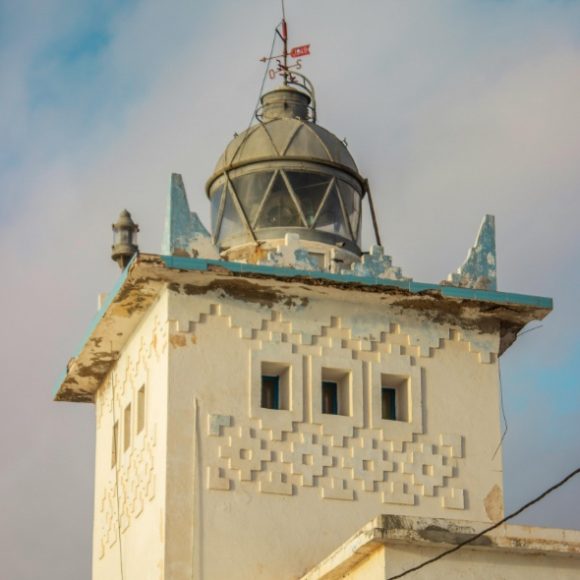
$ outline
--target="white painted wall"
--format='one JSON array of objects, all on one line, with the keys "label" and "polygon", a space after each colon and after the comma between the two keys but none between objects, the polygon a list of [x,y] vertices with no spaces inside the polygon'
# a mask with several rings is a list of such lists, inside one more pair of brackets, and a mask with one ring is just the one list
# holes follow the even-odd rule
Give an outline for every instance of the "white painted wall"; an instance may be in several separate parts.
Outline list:
[{"label": "white painted wall", "polygon": [[[121,579],[121,564],[124,579],[157,580],[164,577],[165,557],[164,549],[166,505],[167,396],[168,356],[167,295],[165,293],[150,310],[121,353],[119,360],[98,391],[95,398],[97,421],[94,534],[93,551],[93,580],[110,580]],[[144,426],[141,432],[137,432],[138,390],[145,386],[145,405]],[[114,420],[119,421],[117,467],[112,467],[113,428]],[[131,403],[130,443],[124,451],[125,426],[124,411]],[[119,543],[119,522],[121,530]]]},{"label": "white painted wall", "polygon": [[[167,513],[166,533],[168,578],[190,578],[193,565],[195,578],[229,578],[250,579],[293,578],[302,574],[379,512],[486,521],[502,515],[501,496],[502,478],[501,455],[491,459],[500,437],[497,363],[498,337],[450,327],[394,306],[383,306],[378,298],[360,294],[347,303],[329,288],[328,297],[289,307],[281,304],[271,305],[248,289],[250,302],[214,295],[169,294],[169,359]],[[383,373],[409,376],[412,416],[409,423],[383,421],[377,408],[377,381]],[[262,362],[290,366],[291,410],[275,411],[260,408],[260,378]],[[325,368],[351,373],[351,416],[332,416],[320,414],[320,382]],[[484,502],[493,489],[492,501]]]}]

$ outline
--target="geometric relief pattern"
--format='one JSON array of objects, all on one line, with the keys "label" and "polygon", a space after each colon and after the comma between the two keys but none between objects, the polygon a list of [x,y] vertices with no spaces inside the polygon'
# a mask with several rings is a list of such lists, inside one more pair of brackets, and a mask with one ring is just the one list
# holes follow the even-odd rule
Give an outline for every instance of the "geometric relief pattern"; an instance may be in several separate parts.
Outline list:
[{"label": "geometric relief pattern", "polygon": [[283,320],[281,311],[271,310],[269,318],[263,319],[257,326],[255,319],[236,322],[233,316],[226,314],[227,304],[209,304],[208,313],[199,313],[195,320],[187,319],[170,321],[171,333],[195,335],[197,325],[207,323],[210,318],[219,318],[242,339],[248,340],[256,345],[251,347],[261,349],[263,344],[272,343],[291,343],[293,352],[306,355],[321,356],[337,348],[349,351],[353,357],[362,360],[375,360],[380,353],[397,354],[415,359],[422,357],[432,357],[438,349],[444,349],[449,342],[461,343],[465,350],[475,356],[481,364],[494,364],[497,360],[497,354],[489,350],[490,344],[480,337],[476,331],[464,331],[456,327],[431,324],[428,334],[423,326],[420,335],[414,335],[412,329],[405,329],[401,323],[386,323],[387,331],[381,332],[379,338],[369,338],[352,336],[352,330],[343,326],[341,317],[331,316],[328,326],[313,322],[310,329],[295,329],[291,321]]},{"label": "geometric relief pattern", "polygon": [[[154,499],[156,491],[155,457],[156,439],[156,424],[149,424],[149,419],[146,415],[141,433],[135,433],[135,414],[132,419],[130,446],[124,451],[120,430],[118,434],[116,465],[111,466],[111,453],[101,454],[101,473],[106,475],[106,483],[102,484],[95,510],[97,537],[97,556],[103,558],[107,550],[116,544],[120,527],[122,533],[128,529],[133,521],[139,517],[148,503]],[[114,418],[124,430],[123,410],[131,402],[135,411],[137,390],[143,386],[151,387],[150,369],[157,365],[166,351],[168,342],[168,326],[162,322],[162,318],[156,315],[152,320],[150,329],[145,329],[131,343],[96,395],[97,436],[102,447],[111,450]]]},{"label": "geometric relief pattern", "polygon": [[[460,434],[422,434],[421,412],[414,412],[420,422],[407,423],[405,432],[395,427],[404,427],[406,422],[388,421],[386,428],[371,418],[371,426],[363,416],[317,417],[318,405],[313,405],[311,387],[309,401],[300,399],[300,415],[309,403],[311,423],[286,411],[258,410],[256,406],[258,362],[290,363],[293,354],[310,363],[311,380],[320,380],[319,359],[349,361],[338,365],[353,374],[367,365],[367,373],[388,372],[389,366],[397,360],[413,377],[422,357],[431,357],[451,341],[458,343],[480,363],[495,363],[496,355],[488,351],[489,343],[466,340],[466,335],[455,327],[431,325],[429,334],[413,335],[396,322],[383,324],[384,331],[377,336],[359,337],[344,325],[340,317],[330,316],[327,324],[302,320],[298,329],[293,321],[284,320],[281,312],[272,309],[262,321],[253,316],[240,320],[228,313],[227,303],[207,303],[205,311],[192,318],[170,322],[170,333],[195,336],[199,325],[218,320],[249,346],[252,372],[257,375],[250,382],[250,412],[243,420],[227,415],[208,414],[207,419],[210,453],[206,469],[206,484],[209,489],[228,491],[239,485],[254,485],[262,493],[294,495],[306,489],[316,489],[321,498],[353,501],[365,494],[374,494],[381,503],[412,505],[435,498],[445,509],[465,509],[465,491],[452,483],[458,476],[458,464],[463,455],[463,440]],[[271,345],[276,345],[284,360],[277,360],[270,352]],[[273,422],[275,413],[284,414],[284,421]],[[418,399],[421,395],[420,384],[414,383]],[[358,402],[353,410],[356,414],[360,408]]]},{"label": "geometric relief pattern", "polygon": [[[458,435],[441,434],[436,442],[428,442],[424,435],[414,436],[413,441],[392,442],[384,438],[384,432],[379,429],[354,429],[353,437],[346,437],[342,447],[333,445],[332,436],[323,434],[322,426],[303,423],[294,423],[292,432],[285,432],[282,440],[272,439],[268,431],[260,428],[259,421],[252,421],[253,427],[234,426],[234,418],[229,417],[219,432],[207,430],[218,452],[211,458],[207,473],[207,488],[215,490],[232,490],[240,482],[251,482],[263,493],[276,493],[284,495],[296,495],[304,488],[316,488],[323,499],[356,500],[362,494],[375,494],[379,502],[412,505],[427,497],[438,497],[443,508],[464,509],[464,491],[451,485],[457,474],[457,459],[462,458],[462,437]],[[210,415],[207,425],[216,424]]]},{"label": "geometric relief pattern", "polygon": [[133,446],[125,453],[129,454],[120,460],[117,473],[118,483],[118,506],[117,502],[117,482],[114,476],[104,491],[97,505],[97,516],[100,520],[100,529],[98,547],[98,557],[103,558],[107,550],[117,543],[119,526],[122,533],[128,529],[132,521],[140,516],[144,509],[147,502],[153,500],[155,496],[155,490],[154,449],[156,445],[155,431],[152,435],[140,437],[141,444]]}]

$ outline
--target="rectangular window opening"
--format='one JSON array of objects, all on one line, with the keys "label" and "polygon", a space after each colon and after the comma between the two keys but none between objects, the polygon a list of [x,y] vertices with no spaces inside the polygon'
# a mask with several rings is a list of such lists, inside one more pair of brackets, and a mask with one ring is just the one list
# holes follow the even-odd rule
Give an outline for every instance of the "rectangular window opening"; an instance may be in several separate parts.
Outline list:
[{"label": "rectangular window opening", "polygon": [[290,384],[291,368],[285,364],[262,362],[261,367],[261,407],[266,409],[277,410],[291,410]]},{"label": "rectangular window opening", "polygon": [[389,420],[398,420],[396,407],[397,405],[397,393],[396,389],[388,387],[382,387],[382,418]]},{"label": "rectangular window opening", "polygon": [[404,376],[384,374],[381,377],[381,417],[385,420],[410,422],[411,418],[410,416],[409,393],[409,378]]},{"label": "rectangular window opening", "polygon": [[124,441],[123,448],[125,452],[129,448],[131,441],[131,404],[129,403],[124,411],[123,440]]},{"label": "rectangular window opening", "polygon": [[111,457],[111,467],[115,467],[117,460],[118,438],[118,422],[115,422],[113,426],[112,434]]},{"label": "rectangular window opening", "polygon": [[279,409],[279,376],[272,376],[262,375],[262,394],[261,407],[269,409]]},{"label": "rectangular window opening", "polygon": [[351,416],[351,377],[350,372],[342,370],[323,368],[322,371],[321,397],[322,403],[322,414],[329,414],[347,416]]},{"label": "rectangular window opening", "polygon": [[137,434],[143,431],[145,424],[145,384],[139,390],[137,394]]},{"label": "rectangular window opening", "polygon": [[330,381],[322,381],[322,413],[329,414],[338,415],[338,386],[336,382]]}]

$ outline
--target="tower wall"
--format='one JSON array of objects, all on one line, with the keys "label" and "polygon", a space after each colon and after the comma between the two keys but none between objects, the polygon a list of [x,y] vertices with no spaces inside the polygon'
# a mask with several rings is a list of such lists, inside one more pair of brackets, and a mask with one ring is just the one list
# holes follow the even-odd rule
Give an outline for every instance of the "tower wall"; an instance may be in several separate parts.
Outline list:
[{"label": "tower wall", "polygon": [[113,580],[119,578],[138,578],[142,580],[157,580],[163,577],[165,562],[164,550],[166,501],[167,399],[168,356],[167,295],[162,295],[134,332],[95,396],[97,432],[96,436],[95,501],[93,555],[93,580]]},{"label": "tower wall", "polygon": [[[168,388],[166,577],[260,579],[297,577],[378,513],[405,514],[479,521],[497,520],[503,515],[501,453],[494,455],[500,436],[497,354],[499,346],[499,328],[478,329],[454,319],[382,303],[379,296],[328,289],[324,298],[292,299],[247,286],[247,292],[202,294],[192,287],[168,294]],[[282,409],[262,409],[262,375],[278,375]],[[340,415],[322,414],[321,383],[333,380],[341,391]],[[381,389],[385,386],[396,390],[403,408],[398,420],[383,419]]]}]

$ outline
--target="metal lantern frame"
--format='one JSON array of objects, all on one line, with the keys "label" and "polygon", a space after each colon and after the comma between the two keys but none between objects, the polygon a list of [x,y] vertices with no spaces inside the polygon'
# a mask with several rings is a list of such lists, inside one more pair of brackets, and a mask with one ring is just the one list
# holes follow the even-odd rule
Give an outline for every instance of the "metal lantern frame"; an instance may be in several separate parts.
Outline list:
[{"label": "metal lantern frame", "polygon": [[[339,244],[355,254],[360,254],[359,244],[362,200],[364,195],[361,183],[347,174],[332,168],[323,168],[320,163],[301,159],[284,158],[283,161],[272,159],[254,162],[252,169],[244,171],[227,170],[213,182],[211,192],[213,242],[220,245],[226,241],[228,247],[250,241],[258,242],[258,239],[283,237],[287,233],[296,231],[305,239],[324,243]],[[263,225],[264,212],[274,192],[274,186],[281,179],[288,195],[287,200],[289,209],[295,213],[298,223],[282,223],[278,227]],[[295,188],[295,180],[292,175],[301,174],[312,177],[320,177],[324,190],[312,215],[307,216],[303,203]],[[247,201],[241,197],[235,182],[239,179],[257,175],[266,176],[268,181],[255,210],[250,214]],[[340,220],[336,223],[344,228],[344,233],[324,231],[321,227],[328,225],[320,222],[329,201],[335,196],[340,213]],[[234,207],[241,231],[235,233],[223,232],[223,228],[228,202]],[[346,206],[354,206],[353,211],[349,212]]]},{"label": "metal lantern frame", "polygon": [[[340,247],[353,254],[361,255],[360,242],[363,200],[367,192],[377,242],[380,243],[373,205],[367,180],[360,175],[345,142],[338,139],[335,135],[316,124],[316,103],[312,83],[298,72],[286,84],[263,95],[255,112],[256,124],[240,135],[236,135],[218,162],[215,172],[207,182],[206,189],[212,208],[212,241],[222,251],[253,242],[258,245],[268,240],[281,239],[288,233],[298,233],[302,239]],[[319,189],[312,199],[304,192],[304,185],[297,191],[298,174],[306,182],[318,178],[327,184],[323,193]],[[278,221],[263,219],[266,208],[274,209],[278,203]],[[311,211],[314,197],[319,201],[316,210],[306,216],[306,205]],[[241,187],[243,179],[250,180],[254,177],[251,188]],[[334,223],[328,219],[329,214],[334,216]]]}]

